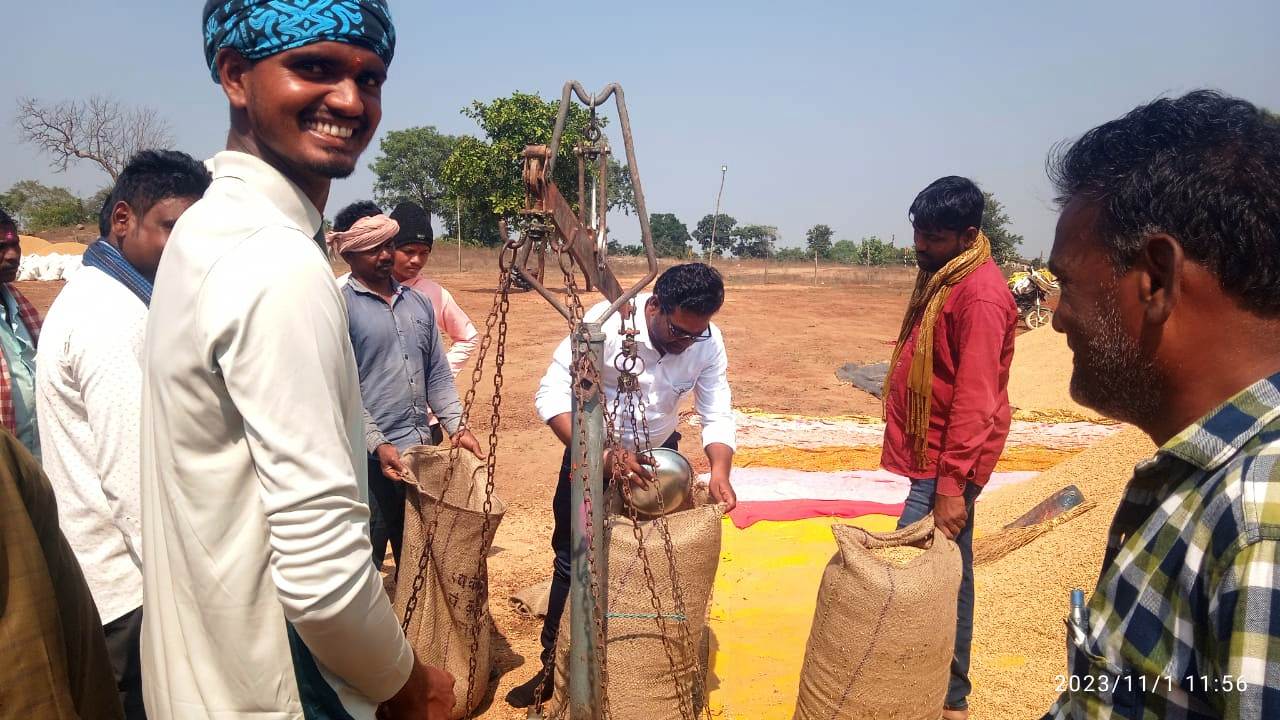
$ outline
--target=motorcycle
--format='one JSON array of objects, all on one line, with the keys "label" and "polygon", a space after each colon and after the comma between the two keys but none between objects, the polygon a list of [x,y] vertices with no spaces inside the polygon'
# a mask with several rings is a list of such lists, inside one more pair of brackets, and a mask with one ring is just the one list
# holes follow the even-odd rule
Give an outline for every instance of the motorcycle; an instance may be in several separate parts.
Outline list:
[{"label": "motorcycle", "polygon": [[1057,286],[1056,279],[1046,270],[1034,270],[1016,273],[1009,278],[1009,286],[1017,307],[1019,316],[1030,330],[1049,324],[1052,317],[1052,311],[1046,304],[1048,296]]}]

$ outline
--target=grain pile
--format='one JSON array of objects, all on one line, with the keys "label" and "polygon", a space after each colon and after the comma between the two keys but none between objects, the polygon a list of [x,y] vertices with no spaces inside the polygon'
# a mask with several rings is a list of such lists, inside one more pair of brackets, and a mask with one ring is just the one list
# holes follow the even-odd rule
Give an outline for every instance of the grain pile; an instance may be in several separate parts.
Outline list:
[{"label": "grain pile", "polygon": [[1065,336],[1048,325],[1018,336],[1009,381],[1009,392],[1011,405],[1021,413],[1017,417],[1029,420],[1055,421],[1086,420],[1096,422],[1104,419],[1097,413],[1079,405],[1070,398],[1069,381],[1072,371],[1072,353],[1067,345]]},{"label": "grain pile", "polygon": [[872,549],[871,553],[878,558],[886,562],[899,566],[905,566],[925,552],[923,548],[911,546],[894,546],[896,547],[878,548]]},{"label": "grain pile", "polygon": [[49,247],[50,243],[40,237],[27,235],[20,235],[19,238],[22,255],[38,254],[43,250]]},{"label": "grain pile", "polygon": [[[783,468],[816,472],[835,472],[853,470],[873,470],[881,467],[881,448],[878,444],[857,446],[828,446],[812,448],[787,446],[747,447],[739,449],[734,456],[734,466],[738,468],[759,467]],[[997,472],[1044,471],[1077,453],[1076,449],[1058,449],[1039,446],[1021,446],[1007,445],[996,466]]]},{"label": "grain pile", "polygon": [[1049,470],[1033,480],[984,496],[977,519],[978,534],[993,533],[1054,492],[1074,483],[1099,507],[1075,520],[1057,528],[1002,559],[975,569],[976,605],[971,677],[975,688],[970,701],[976,718],[1029,718],[1043,715],[1056,697],[1054,676],[1065,671],[1065,618],[1070,590],[1078,586],[1090,593],[1096,584],[1110,521],[1135,464],[1150,456],[1156,449],[1143,433],[1127,425],[1116,435]]}]

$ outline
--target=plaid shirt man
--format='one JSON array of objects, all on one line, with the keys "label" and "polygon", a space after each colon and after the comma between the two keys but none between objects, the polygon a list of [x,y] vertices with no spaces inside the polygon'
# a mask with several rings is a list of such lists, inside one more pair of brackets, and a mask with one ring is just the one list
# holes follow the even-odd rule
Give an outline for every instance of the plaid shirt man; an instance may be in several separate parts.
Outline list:
[{"label": "plaid shirt man", "polygon": [[[18,433],[16,415],[13,401],[10,370],[4,355],[0,352],[0,425],[12,433]],[[38,312],[22,293],[11,284],[0,285],[0,292],[8,293],[12,296],[19,311],[19,318],[30,334],[33,345],[38,345],[42,321]]]},{"label": "plaid shirt man", "polygon": [[1139,465],[1113,520],[1100,579],[1089,604],[1091,623],[1086,642],[1068,639],[1070,676],[1062,680],[1065,691],[1045,719],[1280,718],[1280,464],[1280,378],[1279,374],[1255,383],[1169,441],[1153,458]]}]

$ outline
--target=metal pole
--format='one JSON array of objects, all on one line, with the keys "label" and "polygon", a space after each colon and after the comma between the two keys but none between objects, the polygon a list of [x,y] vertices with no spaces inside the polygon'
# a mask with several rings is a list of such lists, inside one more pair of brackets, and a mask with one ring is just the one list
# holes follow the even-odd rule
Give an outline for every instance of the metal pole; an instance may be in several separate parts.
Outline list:
[{"label": "metal pole", "polygon": [[[575,475],[571,484],[571,505],[573,509],[571,531],[570,642],[569,700],[571,720],[600,720],[603,716],[602,684],[600,669],[605,660],[605,648],[597,646],[596,623],[597,611],[607,616],[607,596],[608,574],[603,485],[604,407],[600,384],[579,379],[575,382],[572,420],[573,464]],[[591,352],[597,378],[604,376],[602,364],[604,337],[601,324],[582,322],[575,333],[574,351],[577,358]],[[600,597],[598,604],[591,590],[591,560],[588,553],[594,553]],[[592,536],[588,546],[584,487],[590,492]]]},{"label": "metal pole", "polygon": [[723,193],[725,179],[725,175],[727,171],[727,165],[721,165],[722,178],[717,196],[715,211],[713,218],[713,229],[710,247],[708,251],[708,263],[711,259],[712,253],[716,251],[716,243],[718,220],[720,213],[721,198]]},{"label": "metal pole", "polygon": [[[463,270],[462,257],[462,227],[461,200],[460,195],[456,200],[457,222],[457,235],[458,257],[458,269],[460,273]],[[507,240],[504,236],[503,241]]]}]

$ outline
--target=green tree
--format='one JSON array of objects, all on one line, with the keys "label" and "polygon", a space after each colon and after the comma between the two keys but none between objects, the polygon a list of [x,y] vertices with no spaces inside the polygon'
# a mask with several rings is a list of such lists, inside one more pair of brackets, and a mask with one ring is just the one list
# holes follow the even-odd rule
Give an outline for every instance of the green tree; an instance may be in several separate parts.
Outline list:
[{"label": "green tree", "polygon": [[896,263],[900,257],[899,251],[889,242],[884,241],[876,236],[870,236],[863,239],[857,246],[857,255],[854,262],[861,265],[874,266],[890,265]]},{"label": "green tree", "polygon": [[860,244],[847,239],[843,239],[834,243],[829,254],[830,259],[843,264],[853,264],[857,262],[860,252]]},{"label": "green tree", "polygon": [[774,246],[778,240],[778,232],[776,227],[763,225],[745,225],[737,228],[733,236],[733,251],[736,256],[742,258],[767,258],[772,256]]},{"label": "green tree", "polygon": [[656,254],[660,257],[684,258],[688,256],[691,237],[685,224],[678,219],[674,214],[667,213],[650,214],[650,227]]},{"label": "green tree", "polygon": [[96,227],[98,208],[89,208],[84,201],[63,187],[51,187],[34,180],[24,180],[16,183],[6,192],[0,196],[0,204],[10,213],[25,232],[39,232],[53,228],[90,222]]},{"label": "green tree", "polygon": [[985,204],[981,225],[981,229],[991,241],[993,258],[999,263],[1015,261],[1019,258],[1019,249],[1024,240],[1023,236],[1013,233],[1008,226],[1012,222],[1002,203],[989,192],[984,192]]},{"label": "green tree", "polygon": [[816,252],[819,257],[826,258],[830,257],[833,233],[832,229],[827,224],[819,224],[810,228],[806,233],[807,246],[810,257]]},{"label": "green tree", "polygon": [[[703,253],[711,252],[717,256],[731,249],[733,245],[733,237],[737,222],[732,216],[722,213],[718,216],[709,213],[700,220],[692,236],[701,246]],[[714,249],[712,245],[713,231],[715,236]]]},{"label": "green tree", "polygon": [[782,262],[812,261],[812,254],[808,252],[805,248],[793,247],[780,248],[774,253],[773,258]]},{"label": "green tree", "polygon": [[[558,111],[558,101],[547,101],[535,94],[517,92],[508,97],[498,98],[486,103],[475,101],[461,112],[476,121],[484,135],[484,139],[463,135],[443,166],[442,179],[453,197],[462,199],[467,234],[479,238],[486,246],[500,242],[497,226],[499,217],[514,218],[524,206],[525,190],[522,178],[522,153],[527,145],[551,144],[554,125]],[[574,147],[584,141],[589,119],[588,110],[575,104],[569,112],[552,180],[571,204],[577,205],[577,163]]]},{"label": "green tree", "polygon": [[628,166],[619,163],[611,158],[608,163],[608,175],[609,179],[608,192],[608,200],[609,210],[620,210],[629,215],[636,210],[635,203],[634,190]]},{"label": "green tree", "polygon": [[375,201],[388,210],[402,202],[411,201],[442,217],[454,214],[451,206],[440,206],[448,194],[448,187],[443,178],[443,166],[459,143],[458,137],[440,133],[433,125],[388,131],[381,141],[379,154],[368,167],[377,175],[373,188]]}]

